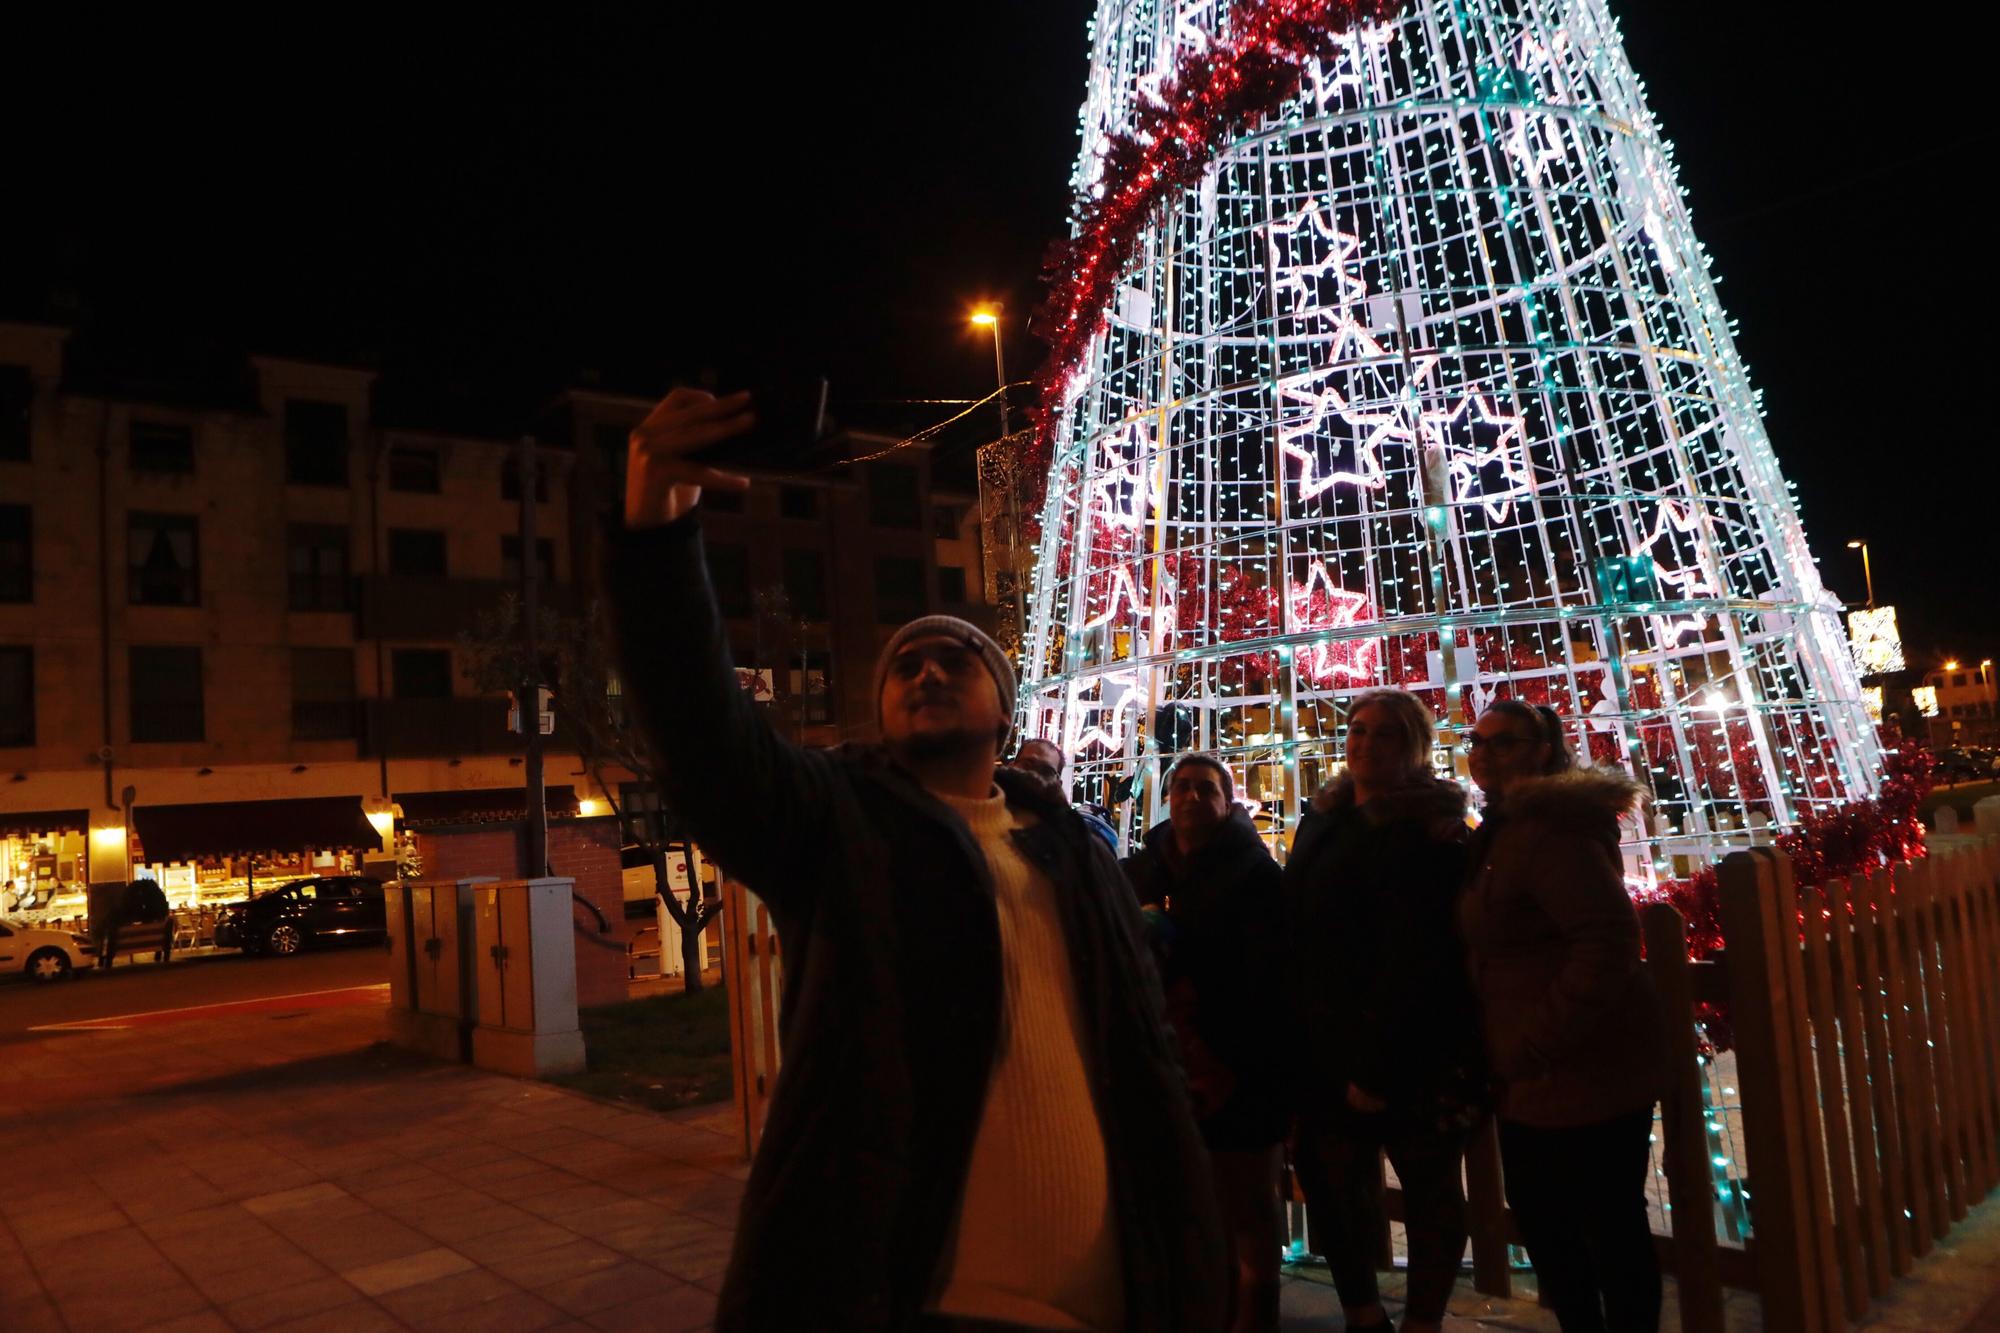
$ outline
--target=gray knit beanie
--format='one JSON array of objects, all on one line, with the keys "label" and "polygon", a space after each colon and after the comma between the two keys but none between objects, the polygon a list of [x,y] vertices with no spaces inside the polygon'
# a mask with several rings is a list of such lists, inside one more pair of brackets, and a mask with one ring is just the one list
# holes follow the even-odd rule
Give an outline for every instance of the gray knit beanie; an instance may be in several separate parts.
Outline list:
[{"label": "gray knit beanie", "polygon": [[890,662],[905,645],[922,638],[941,637],[957,641],[976,652],[995,683],[1003,716],[1011,721],[1014,711],[1017,687],[1015,673],[1004,651],[990,636],[969,622],[948,615],[930,615],[910,621],[896,631],[880,654],[873,676],[873,694],[878,725],[880,721],[881,697]]}]

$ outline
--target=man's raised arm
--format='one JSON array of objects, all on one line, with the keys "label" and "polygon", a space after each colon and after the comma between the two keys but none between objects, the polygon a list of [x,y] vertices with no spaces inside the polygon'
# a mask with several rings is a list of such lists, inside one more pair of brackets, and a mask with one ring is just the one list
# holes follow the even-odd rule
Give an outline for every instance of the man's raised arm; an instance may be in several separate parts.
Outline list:
[{"label": "man's raised arm", "polygon": [[718,399],[698,390],[676,389],[631,433],[623,530],[612,535],[605,577],[624,685],[658,757],[669,804],[711,856],[776,907],[798,902],[814,881],[810,866],[825,853],[830,827],[827,789],[831,761],[792,746],[777,735],[739,687],[723,623],[709,580],[694,509],[703,487],[746,490],[748,478],[714,469],[689,455],[753,426],[747,394]]}]

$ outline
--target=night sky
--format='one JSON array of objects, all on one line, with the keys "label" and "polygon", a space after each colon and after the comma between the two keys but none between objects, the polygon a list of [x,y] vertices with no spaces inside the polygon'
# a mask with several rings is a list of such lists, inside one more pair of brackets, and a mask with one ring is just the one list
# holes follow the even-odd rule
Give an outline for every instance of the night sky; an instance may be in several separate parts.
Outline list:
[{"label": "night sky", "polygon": [[[990,345],[962,317],[981,298],[1007,304],[1009,373],[1025,379],[1042,355],[1018,321],[1036,302],[1041,252],[1063,228],[1085,67],[1088,0],[1019,0],[993,5],[830,6],[801,19],[792,7],[652,5],[607,9],[543,6],[527,21],[491,6],[455,19],[322,9],[337,26],[252,29],[167,11],[143,20],[52,19],[18,30],[2,104],[24,142],[10,148],[0,314],[75,322],[108,355],[197,358],[205,346],[362,362],[485,421],[510,419],[588,369],[609,386],[648,391],[709,366],[728,384],[787,370],[828,374],[852,412],[900,412],[894,400],[977,396],[992,388]],[[2000,656],[1995,453],[1975,314],[1992,305],[1990,224],[1971,192],[1995,156],[1991,120],[1973,101],[1989,42],[1939,23],[1819,23],[1805,7],[1614,2],[1709,249],[1828,585],[1853,602],[1863,594],[1852,536],[1871,540],[1878,600],[1900,604],[1913,658]]]}]

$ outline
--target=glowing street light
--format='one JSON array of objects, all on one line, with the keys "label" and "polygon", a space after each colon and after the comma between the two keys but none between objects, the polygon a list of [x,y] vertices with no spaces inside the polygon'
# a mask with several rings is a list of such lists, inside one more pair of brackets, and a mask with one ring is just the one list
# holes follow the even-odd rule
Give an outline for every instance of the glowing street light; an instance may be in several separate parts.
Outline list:
[{"label": "glowing street light", "polygon": [[1872,568],[1870,563],[1868,542],[1859,539],[1847,542],[1848,549],[1859,549],[1862,554],[1866,587],[1866,604],[1871,609],[1875,606],[1875,601],[1872,586]]}]

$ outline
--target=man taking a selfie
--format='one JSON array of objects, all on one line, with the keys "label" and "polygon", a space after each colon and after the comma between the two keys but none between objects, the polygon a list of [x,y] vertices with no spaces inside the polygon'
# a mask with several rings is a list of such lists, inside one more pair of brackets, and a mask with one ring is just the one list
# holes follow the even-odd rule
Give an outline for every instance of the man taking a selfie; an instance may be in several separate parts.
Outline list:
[{"label": "man taking a selfie", "polygon": [[631,434],[624,527],[614,540],[607,576],[626,683],[666,770],[667,798],[707,853],[769,904],[784,946],[783,1064],[746,1192],[718,1310],[717,1329],[1210,1330],[1222,1322],[1229,1280],[1207,1163],[1164,1028],[1160,994],[1130,894],[1111,855],[1049,784],[995,765],[1011,729],[1016,679],[1003,651],[975,626],[941,615],[915,620],[891,636],[874,673],[882,743],[811,752],[783,741],[739,690],[704,561],[696,508],[703,486],[740,490],[750,483],[695,456],[753,426],[749,400],[676,389]]}]

